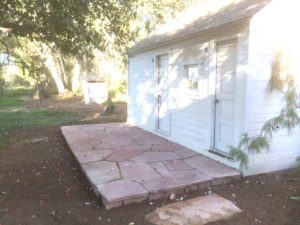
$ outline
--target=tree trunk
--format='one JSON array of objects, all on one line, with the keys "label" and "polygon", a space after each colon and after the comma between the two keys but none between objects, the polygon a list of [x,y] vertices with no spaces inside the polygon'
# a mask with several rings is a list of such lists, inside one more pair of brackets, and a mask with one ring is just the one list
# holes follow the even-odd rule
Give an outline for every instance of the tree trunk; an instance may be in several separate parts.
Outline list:
[{"label": "tree trunk", "polygon": [[58,56],[58,67],[60,68],[60,72],[62,79],[62,80],[64,83],[65,88],[69,89],[70,91],[70,84],[67,74],[66,74],[64,65],[61,53],[59,51]]},{"label": "tree trunk", "polygon": [[59,93],[59,94],[63,94],[66,90],[60,73],[54,58],[52,54],[50,53],[46,54],[48,55],[47,60],[46,58],[45,64],[51,75],[56,85],[57,89]]},{"label": "tree trunk", "polygon": [[66,90],[59,68],[55,59],[53,55],[53,51],[45,44],[42,44],[35,41],[34,43],[35,43],[37,51],[42,59],[44,59],[45,63],[45,65],[51,75],[51,76],[54,81],[57,88],[59,94],[63,94]]},{"label": "tree trunk", "polygon": [[72,84],[72,91],[75,92],[79,90],[80,86],[80,77],[81,67],[80,62],[78,58],[76,58],[74,67],[73,71]]}]

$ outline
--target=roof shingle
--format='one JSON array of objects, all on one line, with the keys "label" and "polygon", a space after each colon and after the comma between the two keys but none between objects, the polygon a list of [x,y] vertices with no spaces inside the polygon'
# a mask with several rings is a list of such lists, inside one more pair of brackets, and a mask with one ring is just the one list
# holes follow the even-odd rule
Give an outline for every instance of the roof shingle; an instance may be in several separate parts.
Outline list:
[{"label": "roof shingle", "polygon": [[192,20],[187,21],[183,18],[180,20],[170,22],[163,25],[152,33],[146,38],[141,41],[129,50],[129,53],[133,53],[138,52],[166,44],[173,40],[183,38],[190,35],[214,28],[236,21],[253,16],[255,14],[273,0],[232,0],[226,5],[214,11],[203,11]]}]

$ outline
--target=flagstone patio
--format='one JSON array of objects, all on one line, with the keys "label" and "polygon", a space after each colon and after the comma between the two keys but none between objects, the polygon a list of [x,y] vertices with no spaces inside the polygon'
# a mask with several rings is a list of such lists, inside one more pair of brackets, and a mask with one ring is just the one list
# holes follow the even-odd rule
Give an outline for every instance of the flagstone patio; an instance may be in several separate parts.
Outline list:
[{"label": "flagstone patio", "polygon": [[123,123],[115,123],[113,124],[104,124],[65,126],[61,128],[63,134],[72,152],[76,158],[92,186],[95,193],[102,198],[102,200],[107,209],[119,206],[133,202],[140,202],[147,199],[152,200],[167,197],[172,193],[178,194],[185,193],[210,186],[228,182],[234,179],[238,179],[242,176],[238,170],[231,168],[184,147],[136,127]]}]

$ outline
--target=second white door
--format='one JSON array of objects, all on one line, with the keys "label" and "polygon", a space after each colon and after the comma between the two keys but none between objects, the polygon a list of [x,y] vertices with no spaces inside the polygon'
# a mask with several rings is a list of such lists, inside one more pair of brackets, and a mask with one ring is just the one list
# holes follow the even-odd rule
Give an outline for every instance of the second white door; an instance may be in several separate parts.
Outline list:
[{"label": "second white door", "polygon": [[215,128],[214,147],[218,150],[227,153],[229,152],[228,145],[233,145],[236,126],[235,125],[235,103],[236,105],[235,98],[236,72],[236,59],[237,57],[236,40],[222,42],[217,45],[217,64],[216,85],[215,108]]},{"label": "second white door", "polygon": [[158,91],[158,95],[157,99],[158,103],[158,129],[164,132],[169,133],[170,131],[170,116],[168,108],[168,55],[161,55],[157,57],[157,75]]}]

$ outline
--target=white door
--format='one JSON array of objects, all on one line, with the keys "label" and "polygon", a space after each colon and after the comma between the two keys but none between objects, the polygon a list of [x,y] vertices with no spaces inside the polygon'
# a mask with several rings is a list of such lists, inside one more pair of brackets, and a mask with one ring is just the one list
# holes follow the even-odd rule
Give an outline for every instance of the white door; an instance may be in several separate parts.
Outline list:
[{"label": "white door", "polygon": [[222,42],[217,45],[217,64],[216,85],[215,108],[215,130],[214,145],[215,149],[223,152],[228,153],[228,146],[233,145],[235,130],[235,94],[236,72],[236,60],[237,56],[236,51],[236,41],[229,41],[225,42]]},{"label": "white door", "polygon": [[158,91],[158,95],[157,99],[158,105],[158,129],[164,132],[169,133],[170,129],[170,118],[168,108],[168,55],[162,55],[157,57],[157,73]]}]

